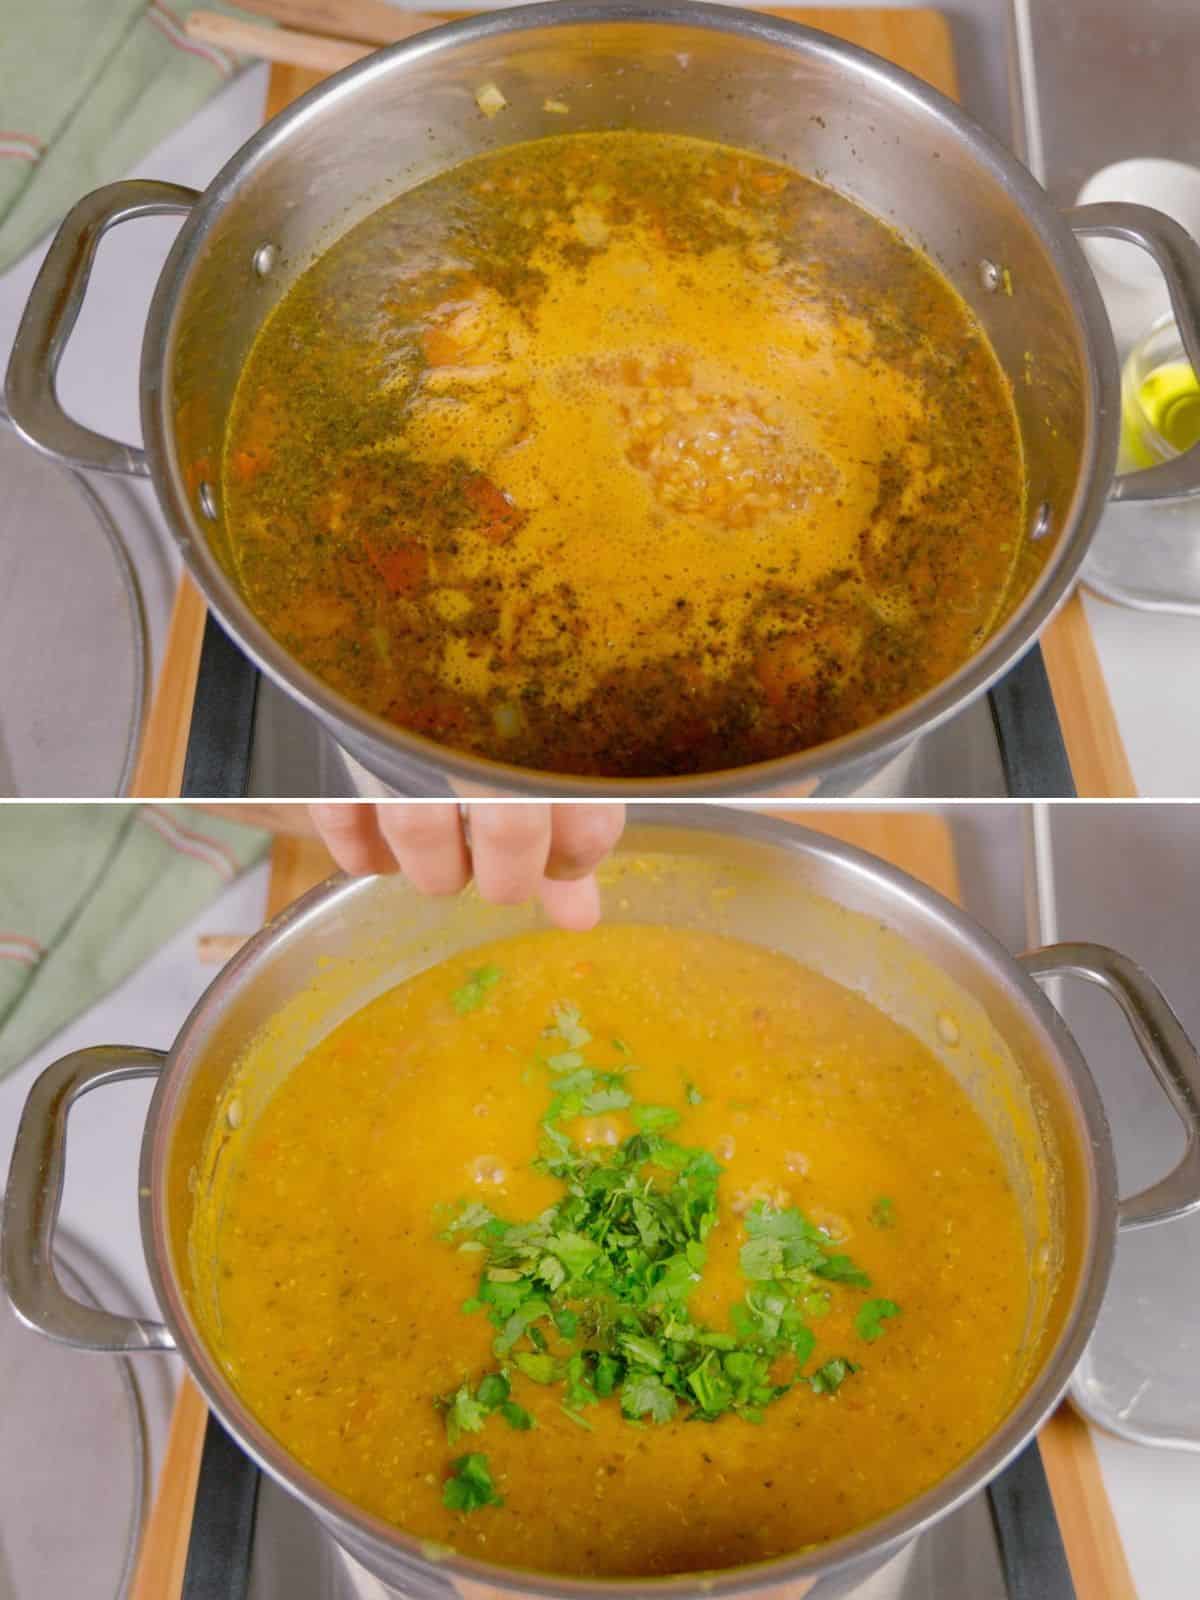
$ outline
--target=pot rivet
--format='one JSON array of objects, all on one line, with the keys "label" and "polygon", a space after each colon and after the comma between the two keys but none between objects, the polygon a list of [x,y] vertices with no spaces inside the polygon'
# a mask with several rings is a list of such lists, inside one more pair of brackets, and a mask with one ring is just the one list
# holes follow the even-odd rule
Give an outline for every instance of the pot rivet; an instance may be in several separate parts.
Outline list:
[{"label": "pot rivet", "polygon": [[218,516],[214,492],[210,484],[206,481],[200,483],[198,489],[198,500],[201,511],[206,518],[215,521]]},{"label": "pot rivet", "polygon": [[1003,280],[1003,269],[996,263],[984,257],[979,264],[979,276],[983,289],[990,293],[994,293],[1001,287]]},{"label": "pot rivet", "polygon": [[1052,511],[1049,502],[1044,501],[1037,507],[1030,533],[1031,541],[1037,541],[1043,539],[1052,531]]},{"label": "pot rivet", "polygon": [[275,245],[269,243],[261,246],[256,250],[252,259],[253,269],[260,278],[264,278],[271,272],[275,265],[278,257],[278,251]]}]

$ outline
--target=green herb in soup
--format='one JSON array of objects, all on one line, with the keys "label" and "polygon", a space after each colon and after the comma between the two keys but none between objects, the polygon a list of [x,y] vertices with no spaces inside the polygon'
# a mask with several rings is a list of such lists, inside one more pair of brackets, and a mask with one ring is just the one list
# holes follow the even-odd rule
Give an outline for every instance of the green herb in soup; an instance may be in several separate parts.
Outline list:
[{"label": "green herb in soup", "polygon": [[[559,1004],[538,1061],[549,1073],[550,1106],[539,1124],[539,1169],[564,1186],[564,1198],[527,1221],[505,1219],[477,1201],[465,1203],[442,1237],[481,1258],[479,1285],[463,1310],[486,1313],[495,1329],[493,1354],[536,1383],[556,1389],[566,1415],[590,1430],[586,1409],[611,1398],[627,1419],[667,1423],[681,1411],[690,1420],[712,1422],[729,1413],[754,1423],[799,1383],[820,1394],[835,1392],[829,1364],[807,1376],[803,1370],[817,1343],[811,1323],[830,1312],[832,1282],[867,1290],[872,1280],[798,1209],[757,1199],[746,1215],[739,1263],[748,1288],[722,1330],[693,1320],[688,1306],[707,1262],[707,1240],[718,1219],[718,1193],[723,1167],[713,1152],[661,1136],[684,1119],[679,1108],[639,1105],[627,1085],[636,1083],[637,1065],[624,1057],[606,1067],[583,1052],[593,1041],[575,1005]],[[467,1382],[441,1401],[451,1445],[465,1431],[481,1431],[489,1413],[509,1403],[510,1383],[503,1371],[483,1377],[474,1393]],[[576,1143],[567,1127],[610,1111],[626,1111],[638,1130],[615,1146]],[[888,1299],[865,1300],[854,1322],[859,1338],[870,1344],[900,1307]],[[453,1475],[447,1482],[447,1504],[460,1495]],[[839,1357],[841,1377],[858,1368]]]},{"label": "green herb in soup", "polygon": [[995,621],[1018,550],[1024,496],[1019,440],[1008,386],[977,323],[931,263],[886,226],[826,187],[746,153],[686,138],[628,132],[549,138],[479,158],[408,192],[355,228],[301,277],[263,329],[244,371],[231,421],[223,480],[238,579],[260,618],[301,661],[362,707],[454,747],[527,767],[620,777],[691,773],[792,753],[866,725],[939,683],[977,648]]}]

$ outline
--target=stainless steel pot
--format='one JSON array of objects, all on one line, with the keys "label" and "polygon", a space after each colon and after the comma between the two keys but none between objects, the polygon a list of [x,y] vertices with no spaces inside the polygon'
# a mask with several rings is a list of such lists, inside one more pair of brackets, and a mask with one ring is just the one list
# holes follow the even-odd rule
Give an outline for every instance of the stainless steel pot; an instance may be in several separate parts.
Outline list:
[{"label": "stainless steel pot", "polygon": [[[8,409],[27,441],[72,466],[151,477],[182,555],[222,625],[269,676],[322,720],[340,746],[388,787],[410,793],[438,791],[636,795],[851,793],[907,743],[962,708],[1019,658],[1071,587],[1106,497],[1144,499],[1200,493],[1200,452],[1113,481],[1119,426],[1119,373],[1104,308],[1074,234],[1100,233],[1142,244],[1161,266],[1190,357],[1200,367],[1200,251],[1173,220],[1142,206],[1103,203],[1060,216],[1029,172],[953,103],[883,60],[800,26],[710,4],[576,3],[571,0],[479,16],[410,39],[338,74],[274,119],[229,162],[204,194],[145,180],[107,186],[80,201],[61,228],[31,294],[7,372]],[[224,431],[236,381],[259,327],[299,272],[343,231],[398,192],[482,151],[554,133],[619,125],[705,136],[776,157],[852,196],[925,248],[976,311],[1013,383],[1029,483],[1029,523],[1009,613],[984,647],[938,688],[868,728],[798,755],[745,768],[679,779],[607,781],[536,772],[457,753],[361,711],[298,663],[262,628],[239,591],[229,559],[218,483]],[[55,397],[55,370],[80,307],[98,240],[115,223],[167,211],[187,218],[162,272],[146,328],[140,369],[144,450],[108,439],[68,418]],[[487,80],[501,84],[509,106],[490,122],[478,112],[473,93]],[[572,108],[567,118],[543,110],[547,91]]]},{"label": "stainless steel pot", "polygon": [[[707,927],[788,952],[865,994],[924,1040],[963,1084],[994,1131],[1024,1211],[1030,1266],[1030,1334],[1008,1414],[987,1442],[937,1487],[868,1528],[792,1559],[715,1575],[638,1583],[637,1594],[695,1598],[755,1592],[830,1600],[849,1591],[917,1534],[977,1490],[1019,1450],[1060,1398],[1092,1328],[1107,1280],[1117,1228],[1155,1223],[1200,1208],[1200,1060],[1164,998],[1146,975],[1114,951],[1086,944],[1059,945],[1015,959],[950,903],[872,856],[797,827],[733,808],[637,807],[618,854],[606,870],[604,897],[608,919]],[[629,1584],[556,1580],[489,1567],[429,1548],[359,1509],[314,1478],[255,1419],[233,1390],[194,1309],[207,1271],[192,1225],[195,1207],[282,1074],[337,1022],[415,971],[481,941],[537,925],[535,909],[487,907],[471,893],[452,902],[423,900],[399,879],[333,879],[293,905],[239,952],[202,997],[168,1053],[111,1046],[74,1053],[45,1070],[30,1093],[15,1146],[3,1216],[3,1282],[16,1312],[30,1327],[80,1348],[126,1352],[178,1349],[222,1422],[261,1466],[307,1505],[358,1563],[414,1600],[449,1600],[518,1589],[532,1596],[629,1597]],[[158,1079],[145,1131],[139,1179],[143,1244],[164,1322],[130,1319],[73,1302],[54,1276],[53,1246],[70,1106],[83,1092],[136,1075]],[[1089,979],[1111,994],[1187,1131],[1187,1150],[1173,1172],[1139,1195],[1118,1200],[1110,1132],[1091,1077],[1065,1025],[1034,981],[1064,974]]]},{"label": "stainless steel pot", "polygon": [[[1161,266],[1190,357],[1200,368],[1200,250],[1174,221],[1143,206],[1103,203],[1060,215],[1026,169],[951,101],[877,57],[795,24],[709,4],[576,3],[572,0],[488,14],[434,30],[372,56],[321,85],[273,120],[228,163],[205,193],[145,180],[111,185],[83,198],[62,226],[31,294],[8,368],[7,403],[17,428],[34,446],[74,466],[151,477],[186,563],[222,625],[269,676],[316,715],[350,756],[392,790],[418,792],[605,793],[614,796],[851,793],[914,738],[961,709],[1018,659],[1069,591],[1106,498],[1149,499],[1200,493],[1200,452],[1113,480],[1120,412],[1118,367],[1106,314],[1075,234],[1105,234],[1142,244]],[[938,688],[868,728],[798,755],[743,768],[679,779],[608,781],[534,772],[458,753],[361,711],[293,659],[261,626],[240,593],[229,559],[218,481],[224,431],[238,376],[260,325],[301,270],[342,232],[398,192],[482,151],[546,135],[618,125],[705,136],[776,157],[850,195],[924,247],[976,311],[1013,383],[1029,483],[1029,523],[1009,613],[982,649]],[[144,450],[109,439],[70,419],[56,400],[55,371],[81,305],[98,241],[116,223],[168,211],[187,216],[160,278],[144,335],[140,376]],[[479,114],[473,94],[487,80],[501,84],[509,106],[491,121]],[[572,109],[566,119],[542,109],[548,90]]]}]

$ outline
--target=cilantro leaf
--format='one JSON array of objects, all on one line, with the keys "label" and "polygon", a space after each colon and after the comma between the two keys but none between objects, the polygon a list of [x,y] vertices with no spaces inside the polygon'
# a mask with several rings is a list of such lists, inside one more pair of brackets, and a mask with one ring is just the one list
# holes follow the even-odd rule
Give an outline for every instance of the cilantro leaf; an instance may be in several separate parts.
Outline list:
[{"label": "cilantro leaf", "polygon": [[450,1443],[455,1444],[464,1432],[478,1432],[483,1429],[487,1414],[487,1408],[471,1395],[469,1387],[465,1382],[446,1404],[446,1431]]},{"label": "cilantro leaf", "polygon": [[[577,1069],[584,1068],[584,1057],[579,1051],[569,1050],[547,1058],[547,1066],[556,1073],[570,1073]],[[561,1090],[566,1086],[560,1082],[554,1086]],[[590,1080],[592,1074],[590,1069],[586,1069]]]},{"label": "cilantro leaf", "polygon": [[487,1206],[477,1202],[471,1202],[464,1205],[457,1216],[439,1236],[444,1240],[449,1240],[459,1233],[470,1233],[477,1232],[493,1220],[493,1214]]},{"label": "cilantro leaf", "polygon": [[728,1409],[734,1401],[734,1391],[727,1378],[717,1351],[710,1351],[701,1364],[690,1372],[687,1379],[688,1385],[696,1398],[700,1411],[710,1416],[714,1416]]},{"label": "cilantro leaf", "polygon": [[678,1111],[671,1107],[659,1106],[634,1106],[632,1113],[634,1121],[642,1132],[661,1133],[675,1127],[681,1119]]},{"label": "cilantro leaf", "polygon": [[703,1103],[704,1096],[694,1083],[688,1081],[685,1085],[685,1095],[687,1102],[691,1105],[698,1105]]},{"label": "cilantro leaf", "polygon": [[[577,1064],[574,1070],[565,1070],[563,1075],[555,1078],[553,1087],[557,1095],[566,1096],[586,1093],[592,1089],[595,1081],[595,1073],[593,1069]],[[582,1062],[582,1057],[574,1056],[574,1061],[578,1063]],[[559,1057],[554,1059],[562,1060],[567,1058]],[[555,1065],[553,1058],[549,1065]]]},{"label": "cilantro leaf", "polygon": [[654,1423],[668,1422],[675,1415],[677,1402],[674,1395],[655,1373],[630,1373],[621,1388],[621,1410],[627,1417],[638,1418],[648,1414]]},{"label": "cilantro leaf", "polygon": [[601,1354],[597,1358],[593,1375],[593,1384],[597,1395],[603,1399],[612,1394],[621,1380],[624,1368],[621,1359],[611,1354]]},{"label": "cilantro leaf", "polygon": [[459,1457],[451,1463],[451,1475],[443,1483],[443,1502],[450,1510],[468,1512],[488,1505],[503,1506],[503,1498],[497,1493],[488,1465],[486,1456],[480,1453],[471,1453]]},{"label": "cilantro leaf", "polygon": [[625,1333],[620,1336],[620,1342],[623,1352],[629,1360],[650,1368],[660,1370],[665,1364],[664,1353],[656,1342],[640,1335]]},{"label": "cilantro leaf", "polygon": [[535,1382],[542,1385],[548,1385],[556,1381],[560,1374],[560,1364],[548,1353],[519,1352],[514,1357],[514,1362],[521,1372]]},{"label": "cilantro leaf", "polygon": [[598,1398],[591,1384],[589,1367],[582,1352],[577,1352],[568,1360],[566,1372],[566,1389],[565,1406],[571,1410],[578,1410],[582,1407],[598,1403]]},{"label": "cilantro leaf", "polygon": [[[521,1338],[529,1332],[532,1325],[542,1317],[549,1315],[549,1305],[543,1298],[537,1297],[524,1300],[504,1321],[500,1333],[493,1342],[493,1349],[498,1356],[506,1356]],[[499,1285],[496,1288],[504,1288],[509,1286]]]},{"label": "cilantro leaf", "polygon": [[476,1399],[479,1405],[489,1410],[494,1410],[508,1400],[510,1393],[510,1385],[508,1380],[503,1374],[493,1373],[485,1376],[479,1384],[476,1393]]},{"label": "cilantro leaf", "polygon": [[475,1011],[483,1005],[488,993],[500,980],[503,975],[501,969],[490,964],[471,970],[465,984],[452,994],[452,1004],[456,1013],[462,1015]]},{"label": "cilantro leaf", "polygon": [[872,1287],[869,1275],[861,1269],[847,1255],[836,1255],[813,1267],[812,1271],[820,1277],[866,1289]]},{"label": "cilantro leaf", "polygon": [[520,1431],[528,1431],[535,1425],[530,1413],[517,1403],[510,1400],[503,1403],[499,1408],[500,1414],[513,1429]]},{"label": "cilantro leaf", "polygon": [[808,1380],[813,1391],[819,1394],[835,1394],[848,1376],[859,1370],[855,1364],[844,1358],[839,1357],[831,1360],[815,1371]]},{"label": "cilantro leaf", "polygon": [[600,1252],[600,1245],[576,1232],[565,1232],[554,1236],[548,1242],[548,1249],[565,1267],[568,1277],[572,1279],[582,1277]]},{"label": "cilantro leaf", "polygon": [[[591,1116],[613,1111],[623,1110],[631,1105],[632,1097],[624,1089],[616,1087],[606,1087],[594,1091],[585,1095],[582,1105],[583,1114]],[[635,1119],[638,1113],[634,1111]]]},{"label": "cilantro leaf", "polygon": [[581,1025],[581,1014],[578,1008],[569,1002],[559,1002],[554,1008],[554,1023],[549,1031],[557,1035],[573,1050],[583,1049],[591,1040],[591,1034]]},{"label": "cilantro leaf", "polygon": [[886,1196],[880,1196],[874,1201],[869,1216],[869,1220],[872,1225],[882,1230],[892,1229],[896,1224],[894,1200]]},{"label": "cilantro leaf", "polygon": [[884,1298],[867,1300],[858,1311],[855,1321],[856,1330],[860,1338],[869,1343],[874,1343],[882,1334],[884,1321],[898,1316],[900,1308],[894,1301]]}]

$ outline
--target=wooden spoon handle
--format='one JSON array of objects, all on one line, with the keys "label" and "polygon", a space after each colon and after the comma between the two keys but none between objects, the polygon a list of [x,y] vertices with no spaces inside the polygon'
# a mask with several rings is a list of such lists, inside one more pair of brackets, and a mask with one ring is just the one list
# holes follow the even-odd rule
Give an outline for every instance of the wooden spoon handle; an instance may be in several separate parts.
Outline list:
[{"label": "wooden spoon handle", "polygon": [[240,9],[269,17],[279,23],[306,31],[377,46],[392,43],[416,30],[407,24],[421,20],[410,16],[383,0],[239,0]]},{"label": "wooden spoon handle", "polygon": [[240,54],[302,67],[321,73],[334,73],[355,62],[371,52],[372,47],[340,39],[326,38],[282,28],[269,28],[210,11],[198,10],[188,14],[185,28],[189,37]]}]

